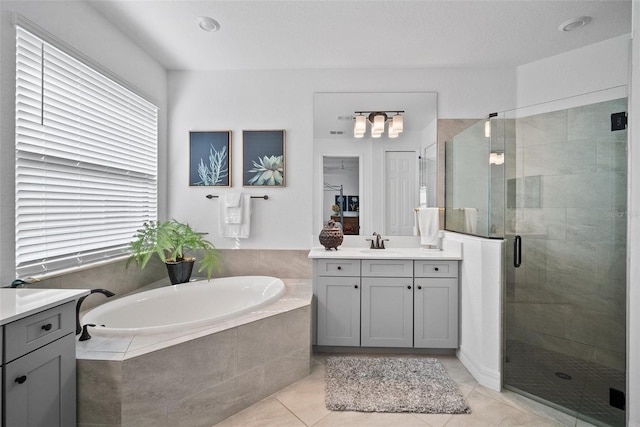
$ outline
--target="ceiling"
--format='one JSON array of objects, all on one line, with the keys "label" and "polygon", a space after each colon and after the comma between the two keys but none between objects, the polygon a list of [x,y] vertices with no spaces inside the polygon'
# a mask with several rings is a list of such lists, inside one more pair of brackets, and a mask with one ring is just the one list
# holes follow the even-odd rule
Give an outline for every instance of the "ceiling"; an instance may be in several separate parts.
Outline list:
[{"label": "ceiling", "polygon": [[[614,0],[595,1],[585,0],[471,0],[432,0],[414,1],[392,0],[357,1],[315,0],[282,1],[152,0],[85,0],[169,70],[229,70],[252,69],[472,67],[514,67],[628,33],[631,29],[631,0]],[[575,31],[562,33],[558,28],[562,22],[585,15],[592,17],[589,24]],[[221,27],[218,32],[205,32],[199,28],[196,21],[198,16],[208,16],[218,21]]]}]

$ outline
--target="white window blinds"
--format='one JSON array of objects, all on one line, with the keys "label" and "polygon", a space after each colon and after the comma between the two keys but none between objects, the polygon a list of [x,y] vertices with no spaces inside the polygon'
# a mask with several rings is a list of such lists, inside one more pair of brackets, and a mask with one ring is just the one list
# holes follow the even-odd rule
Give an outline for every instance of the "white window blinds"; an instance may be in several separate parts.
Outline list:
[{"label": "white window blinds", "polygon": [[110,79],[18,26],[16,61],[16,165],[15,169],[16,269],[18,276],[37,276],[123,255],[134,234],[144,221],[157,219],[157,107]]}]

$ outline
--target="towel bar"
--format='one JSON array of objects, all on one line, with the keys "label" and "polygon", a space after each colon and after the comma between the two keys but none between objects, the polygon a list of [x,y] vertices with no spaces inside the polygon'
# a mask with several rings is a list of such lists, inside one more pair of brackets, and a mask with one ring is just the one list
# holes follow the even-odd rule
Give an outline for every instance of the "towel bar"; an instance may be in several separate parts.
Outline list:
[{"label": "towel bar", "polygon": [[[268,195],[264,195],[262,196],[251,196],[252,199],[261,199],[268,200],[269,196]],[[208,194],[210,195],[206,195],[206,198],[211,199],[220,197],[218,195],[214,195]]]}]

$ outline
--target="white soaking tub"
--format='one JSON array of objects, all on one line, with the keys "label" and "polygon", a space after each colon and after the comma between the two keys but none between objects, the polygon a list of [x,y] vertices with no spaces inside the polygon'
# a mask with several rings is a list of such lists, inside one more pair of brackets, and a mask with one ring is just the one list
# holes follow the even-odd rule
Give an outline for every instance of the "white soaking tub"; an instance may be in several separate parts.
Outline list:
[{"label": "white soaking tub", "polygon": [[214,324],[241,314],[253,311],[257,308],[277,300],[285,293],[285,285],[281,279],[267,276],[239,276],[196,281],[163,287],[131,295],[105,303],[87,312],[82,319],[82,324],[94,324],[98,326],[90,329],[92,334],[120,334],[137,335],[170,332]]}]

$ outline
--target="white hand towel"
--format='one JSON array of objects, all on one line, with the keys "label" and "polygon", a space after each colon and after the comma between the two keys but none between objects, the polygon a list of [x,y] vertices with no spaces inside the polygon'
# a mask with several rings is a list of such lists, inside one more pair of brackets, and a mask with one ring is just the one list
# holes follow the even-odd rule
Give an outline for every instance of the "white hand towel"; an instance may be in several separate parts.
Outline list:
[{"label": "white hand towel", "polygon": [[251,198],[249,194],[244,194],[242,197],[242,218],[241,223],[226,223],[225,218],[227,208],[224,203],[219,203],[219,231],[221,237],[242,238],[248,238],[250,234]]},{"label": "white hand towel", "polygon": [[417,214],[418,226],[421,238],[421,245],[426,245],[437,246],[439,242],[438,236],[439,228],[439,208],[418,208]]},{"label": "white hand towel", "polygon": [[478,210],[475,208],[464,208],[464,220],[465,224],[464,229],[466,233],[475,234],[477,231],[477,214]]},{"label": "white hand towel", "polygon": [[226,207],[236,207],[240,206],[242,193],[240,192],[231,192],[225,195],[225,201]]},{"label": "white hand towel", "polygon": [[243,221],[243,200],[241,192],[233,192],[227,194],[223,196],[221,203],[225,208],[225,213],[224,217],[225,223],[230,224],[241,224]]}]

